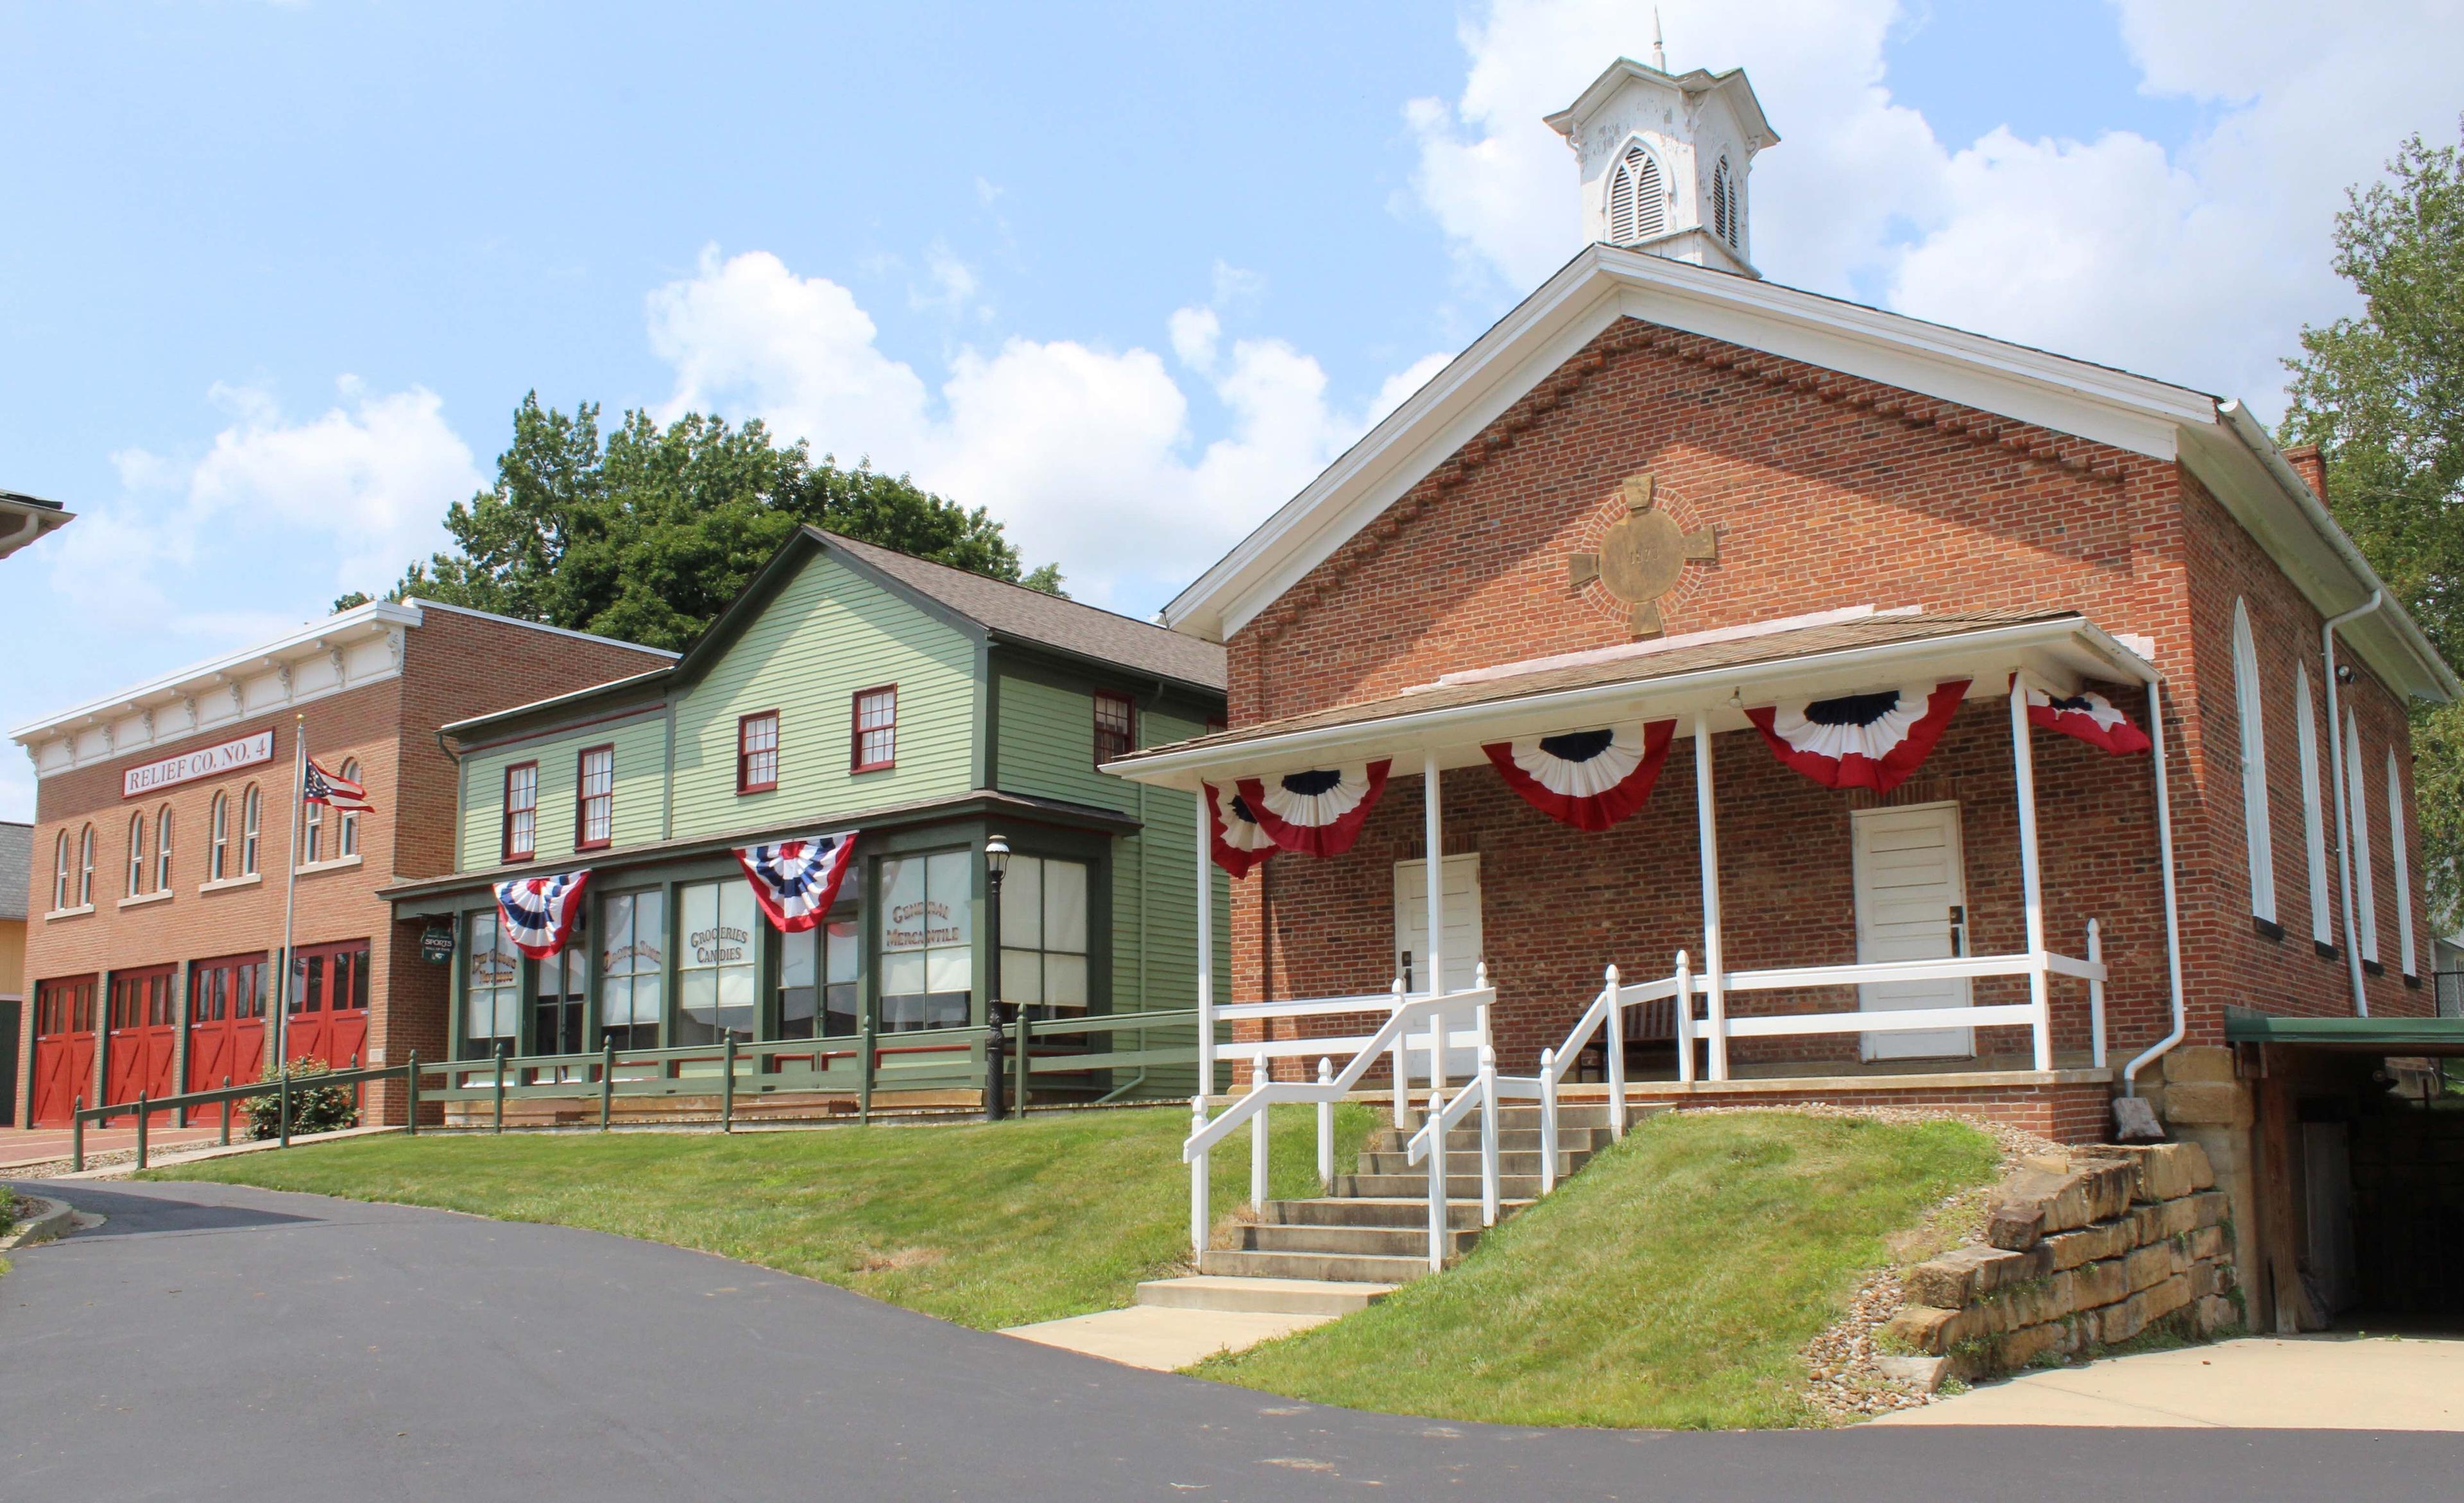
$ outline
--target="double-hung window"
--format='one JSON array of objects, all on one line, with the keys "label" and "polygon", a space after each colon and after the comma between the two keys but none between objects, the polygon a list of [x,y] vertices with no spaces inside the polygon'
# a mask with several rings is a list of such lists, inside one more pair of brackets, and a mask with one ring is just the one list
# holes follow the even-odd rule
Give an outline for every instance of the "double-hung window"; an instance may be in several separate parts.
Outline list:
[{"label": "double-hung window", "polygon": [[896,750],[897,686],[891,685],[858,692],[853,700],[851,753],[851,770],[858,773],[889,769],[894,765]]},{"label": "double-hung window", "polygon": [[663,979],[666,938],[665,895],[658,889],[610,895],[604,904],[600,958],[600,1007],[603,1041],[623,1050],[656,1048],[663,1016]]},{"label": "double-hung window", "polygon": [[140,813],[132,816],[129,827],[125,895],[132,897],[142,895],[146,869],[145,852],[145,818]]},{"label": "double-hung window", "polygon": [[159,810],[156,823],[155,869],[156,873],[155,890],[160,893],[171,892],[174,818],[170,806],[165,805]]},{"label": "double-hung window", "polygon": [[1082,862],[1013,855],[1009,864],[1001,894],[1001,1001],[1012,1005],[1083,1010],[1089,1004],[1089,866]]},{"label": "double-hung window", "polygon": [[1135,749],[1135,704],[1128,696],[1099,692],[1093,697],[1093,730],[1094,763],[1098,766],[1126,756]]},{"label": "double-hung window", "polygon": [[209,810],[208,880],[220,882],[228,875],[229,799],[227,794],[219,791],[213,795]]},{"label": "double-hung window", "polygon": [[247,786],[243,799],[242,836],[242,874],[259,875],[260,833],[262,796],[258,785],[252,784]]},{"label": "double-hung window", "polygon": [[518,1026],[521,959],[503,931],[501,916],[491,908],[467,915],[467,926],[470,937],[464,996],[466,1057],[489,1057],[514,1047]]},{"label": "double-hung window", "polygon": [[577,766],[576,850],[591,850],[608,846],[612,837],[613,773],[614,746],[610,744],[585,749],[579,754]]},{"label": "double-hung window", "polygon": [[504,771],[501,851],[503,861],[531,860],[536,853],[538,780],[539,770],[536,761],[510,765]]},{"label": "double-hung window", "polygon": [[752,890],[744,880],[737,878],[682,887],[678,894],[680,915],[678,974],[679,1045],[714,1044],[728,1034],[747,1043],[755,1037],[758,1006],[753,945],[756,936],[756,916]]},{"label": "double-hung window", "polygon": [[880,865],[881,916],[880,1028],[884,1031],[959,1027],[969,1024],[972,990],[972,853],[965,850],[885,859]]},{"label": "double-hung window", "polygon": [[777,787],[779,761],[779,713],[774,710],[744,716],[738,721],[737,793],[744,794],[771,791]]}]

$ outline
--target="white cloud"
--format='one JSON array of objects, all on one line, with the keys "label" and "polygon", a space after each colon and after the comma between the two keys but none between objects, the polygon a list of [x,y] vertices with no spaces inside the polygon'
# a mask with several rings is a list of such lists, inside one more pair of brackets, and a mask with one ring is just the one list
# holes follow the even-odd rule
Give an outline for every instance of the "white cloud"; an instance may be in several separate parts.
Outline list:
[{"label": "white cloud", "polygon": [[[1031,562],[1058,559],[1082,599],[1146,603],[1195,574],[1309,479],[1378,414],[1415,389],[1434,366],[1425,361],[1388,382],[1372,408],[1349,411],[1329,401],[1327,376],[1315,360],[1278,339],[1225,340],[1220,313],[1204,306],[1177,310],[1164,331],[1179,363],[1203,382],[1229,417],[1223,435],[1199,448],[1192,434],[1189,398],[1157,353],[1138,347],[1117,352],[1072,341],[1007,340],[992,350],[960,349],[937,388],[878,347],[876,326],[845,287],[822,277],[800,277],[767,252],[724,257],[710,250],[693,276],[657,290],[649,299],[652,345],[676,370],[668,414],[695,409],[756,418],[846,460],[867,455],[966,504],[988,506]],[[1248,275],[1218,267],[1218,292],[1234,299],[1255,292]]]},{"label": "white cloud", "polygon": [[52,586],[66,598],[98,608],[100,620],[136,620],[217,639],[295,625],[289,618],[229,605],[267,596],[242,577],[219,603],[201,610],[182,608],[157,577],[162,568],[189,572],[240,539],[316,540],[333,569],[314,589],[384,588],[410,563],[444,545],[443,513],[486,484],[470,450],[443,417],[441,399],[422,387],[388,394],[371,393],[353,376],[337,382],[342,403],[315,418],[289,424],[272,394],[257,387],[215,386],[209,397],[232,419],[194,458],[130,450],[112,455],[124,495],[91,508],[55,542]]},{"label": "white cloud", "polygon": [[[2211,125],[2177,152],[2127,132],[2085,142],[2020,139],[1999,129],[1973,143],[1947,143],[1888,91],[1883,42],[1899,8],[1892,0],[1793,0],[1754,7],[1676,0],[1663,6],[1675,68],[1746,66],[1783,142],[1753,164],[1754,255],[1774,280],[1837,294],[1866,288],[1901,311],[2273,403],[2299,326],[2342,312],[2346,298],[2328,266],[2327,230],[2346,186],[2371,177],[2408,131],[2443,132],[2453,125],[2457,0],[2378,0],[2331,8],[2280,0],[2117,0],[2117,24],[2149,93],[2189,97],[2216,110]],[[1570,152],[1540,117],[1562,107],[1615,55],[1647,55],[1649,11],[1618,0],[1501,0],[1461,31],[1471,65],[1460,99],[1413,100],[1404,116],[1420,142],[1416,189],[1469,273],[1519,297],[1580,248],[1574,172]]]}]

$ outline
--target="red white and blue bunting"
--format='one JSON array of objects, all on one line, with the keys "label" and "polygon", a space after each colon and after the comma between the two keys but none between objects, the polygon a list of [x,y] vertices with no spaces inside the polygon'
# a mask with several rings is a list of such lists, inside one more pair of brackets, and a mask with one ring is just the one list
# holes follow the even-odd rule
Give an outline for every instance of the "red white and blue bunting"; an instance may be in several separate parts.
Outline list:
[{"label": "red white and blue bunting", "polygon": [[1589,831],[1606,830],[1643,807],[1666,757],[1677,722],[1665,720],[1551,735],[1531,740],[1485,744],[1484,750],[1506,783],[1531,806],[1562,823]]},{"label": "red white and blue bunting", "polygon": [[2128,716],[2100,694],[2084,692],[2069,696],[2055,696],[2031,684],[2025,689],[2030,723],[2061,733],[2118,756],[2148,751],[2152,744],[2149,737]]},{"label": "red white and blue bunting", "polygon": [[584,870],[549,876],[516,879],[496,884],[495,891],[508,938],[521,953],[533,959],[547,959],[561,952],[570,938],[590,871]]},{"label": "red white and blue bunting", "polygon": [[1203,784],[1211,827],[1211,850],[1214,862],[1235,879],[1244,878],[1248,872],[1265,862],[1278,848],[1234,787]]},{"label": "red white and blue bunting", "polygon": [[747,877],[759,905],[773,926],[784,933],[803,932],[820,924],[827,914],[852,863],[855,830],[737,849],[735,853]]},{"label": "red white and blue bunting", "polygon": [[1927,687],[1914,686],[1747,709],[1746,715],[1783,763],[1826,787],[1862,787],[1885,793],[1905,780],[1923,763],[1960,705],[1970,681],[1963,679]]},{"label": "red white and blue bunting", "polygon": [[1240,799],[1278,848],[1321,856],[1340,855],[1350,849],[1385,785],[1391,762],[1381,759],[1374,763],[1239,780],[1235,786]]}]

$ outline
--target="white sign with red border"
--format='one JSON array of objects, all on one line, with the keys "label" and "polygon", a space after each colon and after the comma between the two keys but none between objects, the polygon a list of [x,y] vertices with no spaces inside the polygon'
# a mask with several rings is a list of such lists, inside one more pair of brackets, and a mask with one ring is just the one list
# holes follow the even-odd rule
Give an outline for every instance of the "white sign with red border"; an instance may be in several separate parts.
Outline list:
[{"label": "white sign with red border", "polygon": [[123,772],[123,798],[137,797],[165,787],[271,761],[274,757],[275,733],[270,728],[248,737],[135,767]]}]

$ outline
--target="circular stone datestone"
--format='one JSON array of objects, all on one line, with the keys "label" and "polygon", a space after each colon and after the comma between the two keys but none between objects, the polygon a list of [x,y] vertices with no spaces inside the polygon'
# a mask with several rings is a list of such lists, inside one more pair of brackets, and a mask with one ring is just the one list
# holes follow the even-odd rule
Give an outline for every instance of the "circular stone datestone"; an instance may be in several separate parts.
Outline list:
[{"label": "circular stone datestone", "polygon": [[1663,511],[1635,512],[1612,525],[1603,537],[1599,558],[1601,582],[1615,597],[1632,604],[1654,600],[1674,586],[1681,577],[1687,553],[1683,529]]}]

